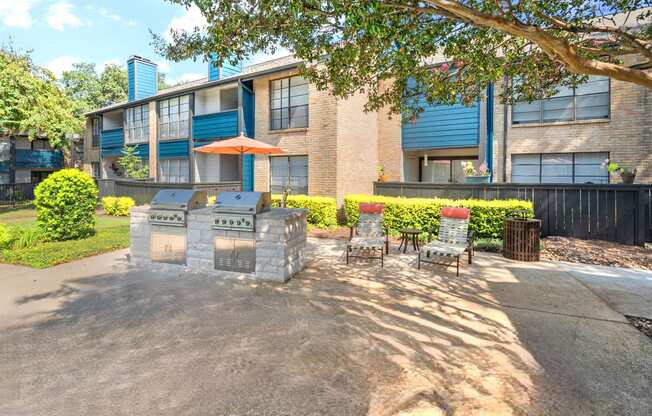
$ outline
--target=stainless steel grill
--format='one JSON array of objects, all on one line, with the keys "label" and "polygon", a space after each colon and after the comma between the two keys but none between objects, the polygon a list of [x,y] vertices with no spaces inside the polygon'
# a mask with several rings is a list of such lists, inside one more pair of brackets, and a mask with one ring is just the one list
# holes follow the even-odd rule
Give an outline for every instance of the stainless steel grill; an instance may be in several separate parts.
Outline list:
[{"label": "stainless steel grill", "polygon": [[177,189],[166,189],[158,192],[152,200],[150,204],[149,217],[149,223],[155,225],[159,225],[185,227],[187,214],[189,210],[205,207],[207,202],[206,192],[200,191]]},{"label": "stainless steel grill", "polygon": [[150,208],[148,212],[148,220],[152,227],[150,238],[150,257],[152,261],[175,264],[186,264],[187,236],[186,230],[187,222],[187,215],[189,210],[205,207],[207,202],[207,196],[205,192],[199,191],[176,189],[166,189],[158,192],[150,203]]},{"label": "stainless steel grill", "polygon": [[255,215],[268,209],[270,205],[270,197],[269,193],[255,192],[223,192],[218,195],[212,211],[213,213],[213,221],[212,228],[216,230],[255,231]]}]

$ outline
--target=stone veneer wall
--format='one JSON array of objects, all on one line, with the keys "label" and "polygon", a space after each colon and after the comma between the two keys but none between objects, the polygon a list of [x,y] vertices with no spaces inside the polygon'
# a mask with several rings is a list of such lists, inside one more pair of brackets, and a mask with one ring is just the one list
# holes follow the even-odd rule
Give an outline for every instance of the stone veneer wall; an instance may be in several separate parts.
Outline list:
[{"label": "stone veneer wall", "polygon": [[178,231],[180,227],[149,226],[146,206],[131,209],[131,231],[130,260],[135,265],[155,265],[169,269],[207,272],[222,277],[250,277],[261,280],[285,282],[304,268],[306,260],[307,226],[306,216],[308,211],[301,209],[285,209],[275,208],[256,216],[255,244],[256,248],[256,272],[253,274],[216,270],[214,266],[214,240],[216,236],[231,238],[252,238],[252,232],[211,229],[211,208],[193,210],[188,214],[186,266],[150,262],[150,234],[152,230],[174,229]]}]

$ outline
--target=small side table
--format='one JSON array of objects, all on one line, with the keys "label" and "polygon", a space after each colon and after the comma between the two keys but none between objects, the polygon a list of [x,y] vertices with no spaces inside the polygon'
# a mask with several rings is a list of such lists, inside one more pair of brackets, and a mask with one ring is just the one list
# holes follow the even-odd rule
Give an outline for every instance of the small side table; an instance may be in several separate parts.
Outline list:
[{"label": "small side table", "polygon": [[411,239],[413,249],[416,251],[419,251],[419,242],[418,237],[421,232],[422,231],[414,228],[405,228],[400,230],[401,236],[401,242],[399,247],[399,251],[403,248],[403,253],[407,253],[406,252],[407,247]]}]

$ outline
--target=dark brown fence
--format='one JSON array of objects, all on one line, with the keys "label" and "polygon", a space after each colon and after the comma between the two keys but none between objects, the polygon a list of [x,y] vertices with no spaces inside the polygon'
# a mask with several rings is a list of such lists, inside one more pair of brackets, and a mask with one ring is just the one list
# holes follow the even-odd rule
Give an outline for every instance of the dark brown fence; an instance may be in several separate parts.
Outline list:
[{"label": "dark brown fence", "polygon": [[119,180],[107,179],[101,179],[97,181],[100,193],[100,197],[109,196],[127,196],[133,198],[137,204],[141,205],[149,203],[156,193],[162,189],[192,189],[205,191],[209,197],[214,196],[223,191],[236,190],[240,189],[240,182],[195,183],[156,183],[144,181]]},{"label": "dark brown fence", "polygon": [[608,185],[586,184],[444,184],[389,182],[381,183],[375,182],[374,193],[378,195],[412,197],[435,197],[457,199],[475,198],[488,200],[497,199],[513,199],[530,200],[534,203],[535,217],[542,220],[542,236],[564,236],[585,239],[597,239],[622,243],[641,245],[652,240],[652,185]]},{"label": "dark brown fence", "polygon": [[31,183],[18,183],[14,184],[0,184],[0,206],[9,206],[11,207],[29,204],[34,198],[34,190],[37,184]]}]

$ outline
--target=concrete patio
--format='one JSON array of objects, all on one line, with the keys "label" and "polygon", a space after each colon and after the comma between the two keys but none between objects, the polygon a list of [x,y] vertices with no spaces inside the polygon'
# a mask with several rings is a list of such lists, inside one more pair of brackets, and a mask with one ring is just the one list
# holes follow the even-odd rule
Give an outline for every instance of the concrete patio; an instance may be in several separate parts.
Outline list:
[{"label": "concrete patio", "polygon": [[451,268],[432,267],[419,271],[414,267],[414,254],[389,253],[385,267],[361,261],[345,266],[342,242],[310,239],[311,257],[307,270],[286,284],[267,284],[244,280],[219,281],[200,274],[177,275],[129,267],[125,250],[40,271],[0,264],[0,415],[127,415],[423,415],[456,414],[649,415],[652,411],[652,342],[629,324],[622,314],[652,317],[652,273],[613,268],[555,263],[519,264],[494,255],[478,254],[474,266],[463,265],[459,279]]}]

